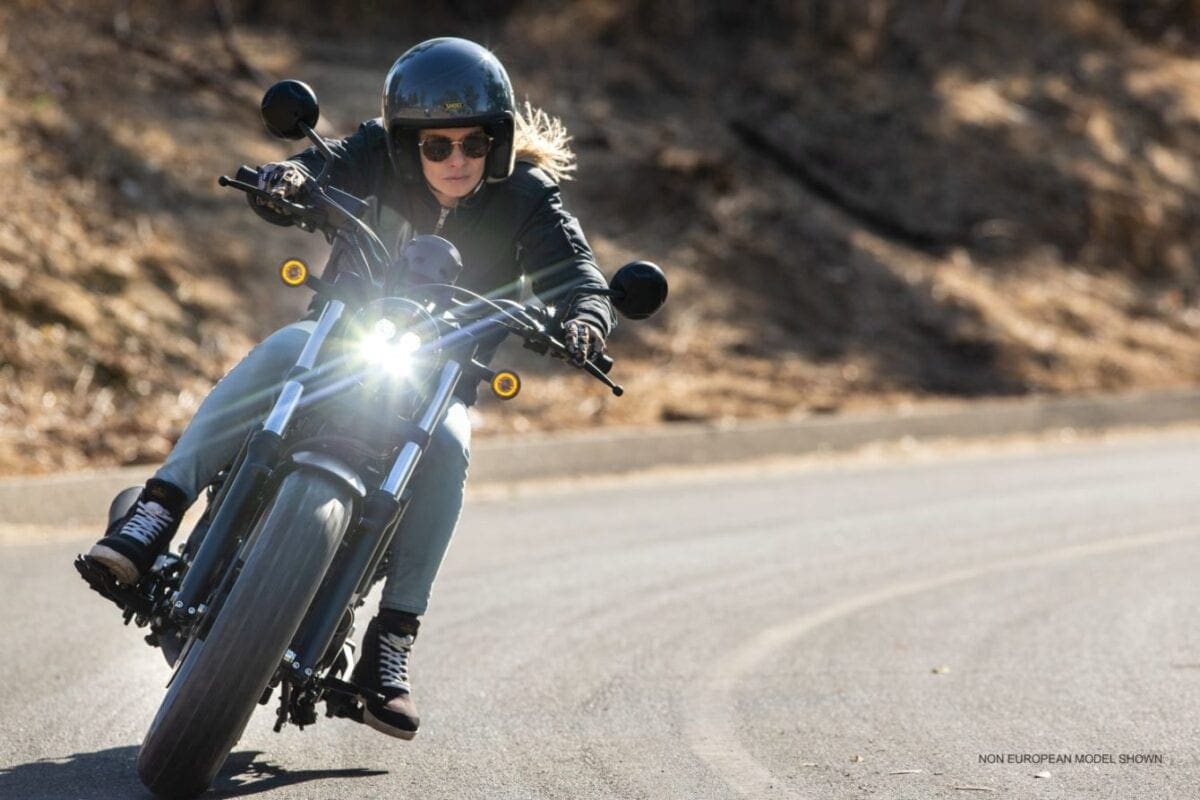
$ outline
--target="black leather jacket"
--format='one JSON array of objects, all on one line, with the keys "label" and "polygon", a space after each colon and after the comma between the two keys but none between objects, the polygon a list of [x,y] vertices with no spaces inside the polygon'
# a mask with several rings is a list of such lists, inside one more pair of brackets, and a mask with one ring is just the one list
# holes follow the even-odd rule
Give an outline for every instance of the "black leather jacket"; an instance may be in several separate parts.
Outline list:
[{"label": "black leather jacket", "polygon": [[[379,119],[364,122],[353,136],[327,142],[337,158],[330,171],[331,184],[361,198],[375,198],[379,205],[395,210],[419,234],[437,233],[455,244],[465,265],[458,284],[478,293],[518,298],[520,277],[527,276],[534,292],[545,304],[557,307],[560,320],[577,319],[594,324],[607,336],[615,325],[615,316],[608,298],[589,296],[570,301],[572,292],[580,288],[603,288],[607,286],[577,220],[564,207],[558,186],[540,168],[518,161],[511,177],[500,183],[484,183],[476,193],[464,199],[441,220],[442,208],[424,183],[403,182],[396,173],[387,152],[386,131]],[[315,175],[324,161],[321,155],[313,147],[293,157]]]}]

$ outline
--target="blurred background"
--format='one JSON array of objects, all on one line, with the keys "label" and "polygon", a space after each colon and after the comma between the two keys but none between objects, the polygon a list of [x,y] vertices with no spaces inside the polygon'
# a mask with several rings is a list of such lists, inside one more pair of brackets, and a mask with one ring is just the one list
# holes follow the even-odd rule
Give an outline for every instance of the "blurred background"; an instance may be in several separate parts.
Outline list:
[{"label": "blurred background", "polygon": [[564,190],[608,274],[633,257],[662,263],[673,285],[666,309],[647,323],[621,325],[609,344],[628,395],[618,400],[595,382],[511,352],[509,362],[526,371],[526,389],[513,404],[480,403],[478,433],[830,413],[918,401],[1179,387],[1200,383],[1200,59],[1200,0],[795,0],[791,2],[592,0],[448,0],[436,6],[379,0],[189,0],[173,3],[4,0],[0,14],[0,475],[160,460],[211,385],[258,340],[297,315],[309,298],[278,283],[275,266],[297,254],[321,263],[320,238],[262,224],[216,176],[291,152],[264,132],[257,113],[262,90],[275,79],[292,76],[312,84],[322,102],[322,134],[343,135],[378,112],[383,76],[399,53],[430,35],[461,35],[490,46],[510,70],[518,96],[561,117],[572,133],[581,168]]}]

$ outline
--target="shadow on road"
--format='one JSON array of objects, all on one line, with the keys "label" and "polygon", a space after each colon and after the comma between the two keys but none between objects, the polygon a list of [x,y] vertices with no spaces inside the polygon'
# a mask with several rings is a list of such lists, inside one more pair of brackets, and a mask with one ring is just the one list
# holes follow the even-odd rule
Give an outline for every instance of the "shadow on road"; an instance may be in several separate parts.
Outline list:
[{"label": "shadow on road", "polygon": [[[153,797],[141,784],[136,773],[137,746],[124,746],[93,752],[78,753],[60,758],[47,758],[9,767],[0,767],[0,798],[19,798],[31,800],[108,800],[115,797],[144,798]],[[304,782],[334,778],[358,778],[384,775],[386,771],[357,768],[326,770],[289,770],[264,759],[260,751],[242,751],[231,754],[210,791],[203,797],[214,798],[245,797]]]},{"label": "shadow on road", "polygon": [[137,746],[125,746],[55,758],[46,758],[9,767],[0,767],[0,798],[27,798],[41,800],[78,800],[82,798],[149,797],[136,775]]},{"label": "shadow on road", "polygon": [[387,771],[356,768],[313,770],[289,770],[269,762],[257,751],[244,751],[231,754],[214,784],[213,789],[206,797],[223,798],[242,797],[309,781],[336,778],[359,778],[386,775]]}]

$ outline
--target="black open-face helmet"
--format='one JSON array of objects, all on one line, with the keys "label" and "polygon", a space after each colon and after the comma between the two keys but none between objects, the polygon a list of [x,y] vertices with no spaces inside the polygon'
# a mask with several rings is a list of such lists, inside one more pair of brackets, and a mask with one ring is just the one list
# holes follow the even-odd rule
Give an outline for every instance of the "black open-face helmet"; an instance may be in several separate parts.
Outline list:
[{"label": "black open-face helmet", "polygon": [[514,164],[514,98],[510,80],[499,60],[486,48],[465,39],[447,37],[428,40],[411,48],[394,63],[385,82],[382,116],[388,132],[389,153],[398,172],[406,180],[419,180],[422,175],[417,144],[419,129],[481,126],[493,140],[484,169],[485,179],[490,182],[503,181],[511,175]]}]

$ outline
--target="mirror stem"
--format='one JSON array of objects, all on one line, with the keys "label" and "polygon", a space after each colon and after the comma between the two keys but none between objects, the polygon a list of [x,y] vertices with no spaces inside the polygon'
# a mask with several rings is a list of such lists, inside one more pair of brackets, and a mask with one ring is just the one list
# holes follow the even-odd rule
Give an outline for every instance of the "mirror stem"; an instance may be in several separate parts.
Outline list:
[{"label": "mirror stem", "polygon": [[321,171],[316,180],[317,184],[322,184],[335,158],[325,141],[317,134],[313,128],[303,121],[299,121],[298,124],[308,138],[324,156],[324,163]]}]

